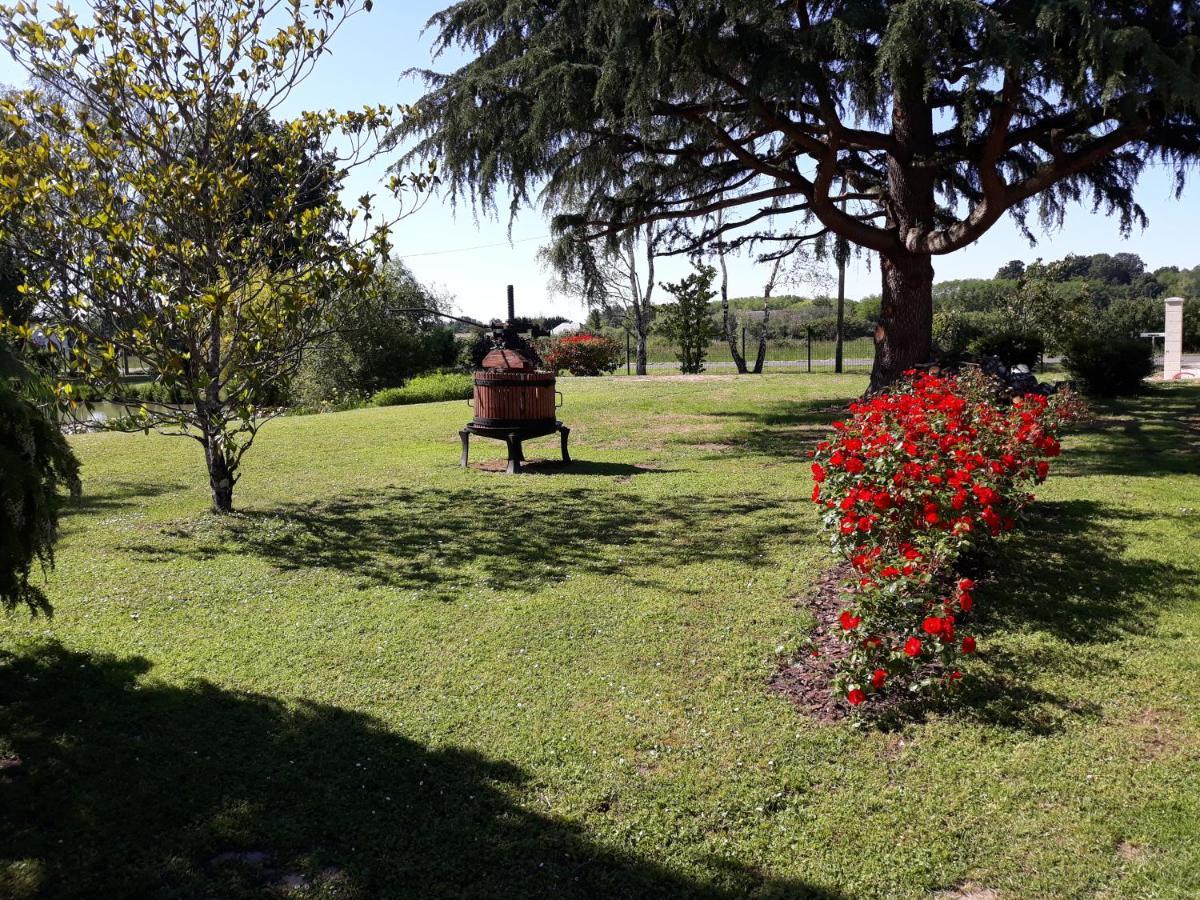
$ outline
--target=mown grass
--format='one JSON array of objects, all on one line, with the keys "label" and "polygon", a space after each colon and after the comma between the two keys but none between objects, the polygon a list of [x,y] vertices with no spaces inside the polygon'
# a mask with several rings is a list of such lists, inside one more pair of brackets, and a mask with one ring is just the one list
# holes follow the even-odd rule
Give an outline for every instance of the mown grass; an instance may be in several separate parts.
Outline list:
[{"label": "mown grass", "polygon": [[[106,434],[77,437],[88,495],[67,520],[57,569],[45,586],[53,619],[7,618],[0,657],[0,756],[17,754],[24,764],[0,774],[0,894],[8,896],[254,896],[539,897],[920,897],[973,884],[1008,897],[1193,897],[1200,894],[1200,603],[1200,390],[1177,387],[1107,406],[1091,429],[1072,438],[1028,529],[1005,547],[979,597],[981,650],[969,689],[949,708],[892,730],[815,725],[765,688],[771,674],[801,643],[808,621],[794,606],[828,561],[811,512],[805,447],[864,382],[856,378],[772,375],[761,378],[563,380],[576,465],[555,474],[511,478],[456,467],[465,403],[369,410],[278,421],[249,455],[234,518],[207,515],[198,448],[174,439]],[[548,438],[527,446],[528,457],[556,455]],[[502,445],[478,440],[472,456],[502,455]]]}]

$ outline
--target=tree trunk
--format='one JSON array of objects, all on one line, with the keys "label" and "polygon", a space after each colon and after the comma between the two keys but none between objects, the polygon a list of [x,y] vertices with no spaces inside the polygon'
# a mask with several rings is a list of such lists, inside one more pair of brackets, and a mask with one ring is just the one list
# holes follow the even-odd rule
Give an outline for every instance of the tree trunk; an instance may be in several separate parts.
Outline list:
[{"label": "tree trunk", "polygon": [[[880,318],[875,334],[875,357],[869,391],[882,390],[909,369],[929,362],[932,348],[932,299],[933,269],[931,256],[901,251],[888,256],[881,255],[882,295]],[[917,164],[935,153],[932,107],[924,98],[918,60],[914,58],[910,76],[899,80],[893,95],[893,134],[897,147],[888,157],[889,194],[893,197],[887,223],[902,235],[913,229],[926,230],[936,225],[935,187],[932,168]]]},{"label": "tree trunk", "polygon": [[720,289],[722,316],[722,329],[738,374],[747,374],[747,369],[745,359],[738,346],[736,322],[730,315],[728,295],[728,278],[723,245],[720,245],[718,256],[721,273],[721,285]]},{"label": "tree trunk", "polygon": [[836,315],[835,373],[842,374],[844,367],[844,319],[846,259],[839,253],[838,264],[838,290]]},{"label": "tree trunk", "polygon": [[213,511],[220,514],[232,512],[233,508],[232,499],[234,486],[236,479],[234,472],[225,456],[219,435],[207,435],[204,442],[205,454],[209,476]]},{"label": "tree trunk", "polygon": [[641,317],[639,315],[637,327],[635,346],[635,373],[638,375],[647,375],[647,329],[645,323],[641,321]]},{"label": "tree trunk", "polygon": [[753,374],[762,374],[767,352],[768,330],[770,315],[770,291],[764,294],[763,316],[755,361],[753,369]]},{"label": "tree trunk", "polygon": [[882,299],[880,319],[875,332],[875,356],[870,385],[871,392],[880,391],[901,376],[904,371],[930,362],[932,343],[932,302],[933,268],[930,256],[907,256],[897,260],[881,257],[882,281]]}]

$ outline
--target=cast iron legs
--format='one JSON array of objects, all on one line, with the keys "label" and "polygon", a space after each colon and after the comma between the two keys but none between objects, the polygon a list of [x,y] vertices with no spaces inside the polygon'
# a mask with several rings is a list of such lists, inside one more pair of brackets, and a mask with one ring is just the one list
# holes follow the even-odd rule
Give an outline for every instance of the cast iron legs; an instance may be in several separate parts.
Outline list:
[{"label": "cast iron legs", "polygon": [[[501,438],[506,442],[507,454],[506,474],[519,474],[522,470],[521,463],[525,461],[522,445],[523,439],[518,433],[507,433]],[[556,428],[559,433],[562,460],[563,464],[569,464],[571,460],[568,447],[570,428],[566,426],[560,425]],[[469,442],[472,431],[468,428],[459,431],[462,449],[460,460],[460,466],[467,467],[469,458]]]}]

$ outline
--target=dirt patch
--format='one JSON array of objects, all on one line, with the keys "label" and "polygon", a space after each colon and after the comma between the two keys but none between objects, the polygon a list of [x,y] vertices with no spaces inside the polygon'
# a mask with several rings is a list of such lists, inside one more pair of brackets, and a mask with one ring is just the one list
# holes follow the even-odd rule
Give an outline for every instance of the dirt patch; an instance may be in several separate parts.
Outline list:
[{"label": "dirt patch", "polygon": [[1152,708],[1147,708],[1133,716],[1130,722],[1143,757],[1148,760],[1154,760],[1180,752],[1183,742],[1176,730],[1181,726],[1176,715],[1168,711]]},{"label": "dirt patch", "polygon": [[1135,862],[1143,858],[1147,854],[1144,848],[1136,844],[1122,840],[1117,844],[1116,851],[1117,856],[1122,860],[1126,862]]},{"label": "dirt patch", "polygon": [[972,882],[967,882],[955,888],[939,892],[933,895],[933,900],[1001,900],[1001,894],[995,890]]},{"label": "dirt patch", "polygon": [[735,374],[676,374],[672,375],[627,376],[622,380],[627,381],[676,382],[722,382],[737,381],[739,376]]}]

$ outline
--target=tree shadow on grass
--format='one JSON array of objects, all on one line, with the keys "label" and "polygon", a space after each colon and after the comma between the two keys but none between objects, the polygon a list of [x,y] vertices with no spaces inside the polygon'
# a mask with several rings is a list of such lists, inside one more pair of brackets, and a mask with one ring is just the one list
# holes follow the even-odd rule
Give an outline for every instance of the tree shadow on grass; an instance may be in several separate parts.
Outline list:
[{"label": "tree shadow on grass", "polygon": [[232,898],[285,894],[310,897],[707,897],[835,897],[833,892],[764,876],[749,867],[711,868],[702,882],[650,860],[594,843],[580,826],[532,811],[515,800],[530,779],[519,767],[456,747],[431,748],[390,732],[372,717],[306,701],[288,706],[267,696],[226,691],[202,681],[179,687],[144,678],[151,665],[140,657],[87,656],[46,641],[0,657],[0,814],[0,893],[6,896]]},{"label": "tree shadow on grass", "polygon": [[1034,687],[1034,681],[1087,678],[1094,671],[1120,668],[1119,658],[1105,654],[1105,646],[1152,629],[1160,604],[1198,581],[1194,568],[1127,555],[1123,526],[1149,516],[1094,501],[1076,500],[1038,504],[1033,508],[1022,529],[1000,547],[987,570],[980,570],[979,611],[968,627],[986,640],[988,634],[1000,633],[1022,637],[1010,649],[992,648],[986,652],[986,668],[964,691],[955,706],[979,720],[1043,733],[1059,730],[1066,716],[1100,714],[1094,705]]},{"label": "tree shadow on grass", "polygon": [[1118,400],[1091,400],[1096,417],[1082,432],[1083,440],[1064,454],[1056,469],[1056,477],[1106,475],[1149,476],[1180,474],[1200,474],[1200,387],[1164,387],[1156,386],[1137,396]]},{"label": "tree shadow on grass", "polygon": [[184,483],[161,483],[157,484],[116,481],[106,482],[100,491],[93,490],[84,472],[83,494],[62,504],[59,515],[64,521],[78,515],[120,511],[140,506],[149,499],[187,490],[196,485]]},{"label": "tree shadow on grass", "polygon": [[760,405],[752,409],[708,413],[712,416],[729,420],[742,426],[738,430],[721,436],[720,440],[740,450],[746,455],[759,455],[785,457],[803,457],[814,443],[825,437],[829,431],[830,423],[845,415],[845,405],[828,399],[815,400],[791,402],[787,401]]},{"label": "tree shadow on grass", "polygon": [[155,541],[124,548],[143,558],[164,563],[179,556],[201,560],[253,554],[282,571],[326,569],[354,578],[362,588],[374,585],[424,592],[425,596],[452,602],[468,589],[484,586],[500,590],[531,589],[582,573],[624,577],[634,585],[680,590],[669,569],[698,563],[748,560],[809,522],[806,506],[782,500],[674,495],[643,503],[603,487],[571,486],[546,494],[526,492],[514,486],[520,479],[496,477],[494,490],[388,488],[378,492],[358,491],[321,503],[286,505],[214,519],[210,516],[165,532]]}]

